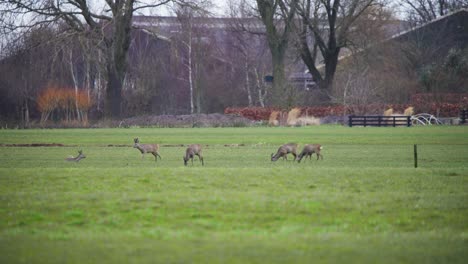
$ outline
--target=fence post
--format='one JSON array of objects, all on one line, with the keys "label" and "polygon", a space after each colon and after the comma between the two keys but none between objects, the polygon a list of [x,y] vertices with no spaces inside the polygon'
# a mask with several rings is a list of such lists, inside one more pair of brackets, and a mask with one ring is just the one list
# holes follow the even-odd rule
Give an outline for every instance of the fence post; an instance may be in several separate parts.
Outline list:
[{"label": "fence post", "polygon": [[354,116],[350,115],[348,117],[348,123],[349,127],[352,127],[352,117]]},{"label": "fence post", "polygon": [[410,127],[411,125],[411,120],[410,116],[407,116],[407,127]]},{"label": "fence post", "polygon": [[414,144],[414,167],[417,168],[418,166],[418,161],[417,148],[417,144]]}]

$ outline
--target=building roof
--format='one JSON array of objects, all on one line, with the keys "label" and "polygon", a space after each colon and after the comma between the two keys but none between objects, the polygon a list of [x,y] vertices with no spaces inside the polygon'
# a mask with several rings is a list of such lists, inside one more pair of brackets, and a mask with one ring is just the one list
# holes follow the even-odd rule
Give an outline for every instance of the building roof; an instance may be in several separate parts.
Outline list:
[{"label": "building roof", "polygon": [[[413,39],[420,41],[425,41],[429,42],[434,39],[436,33],[437,37],[443,41],[448,42],[449,39],[465,43],[464,46],[468,45],[468,9],[461,9],[458,10],[418,26],[414,27],[393,35],[392,36],[372,45],[344,55],[339,57],[338,61],[351,57],[358,53],[380,45],[390,43],[394,41],[407,41]],[[322,64],[316,67],[320,69],[326,65]],[[441,36],[442,34],[446,37]]]}]

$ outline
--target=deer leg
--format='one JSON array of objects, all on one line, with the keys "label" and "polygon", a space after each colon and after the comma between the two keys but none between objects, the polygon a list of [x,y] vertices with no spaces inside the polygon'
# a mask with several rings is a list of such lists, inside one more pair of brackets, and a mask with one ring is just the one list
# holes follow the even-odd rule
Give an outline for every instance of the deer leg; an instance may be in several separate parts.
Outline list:
[{"label": "deer leg", "polygon": [[156,154],[162,161],[162,158],[157,151]]},{"label": "deer leg", "polygon": [[202,157],[201,153],[197,154],[198,155],[200,162],[201,160],[202,166],[204,166],[203,155]]}]

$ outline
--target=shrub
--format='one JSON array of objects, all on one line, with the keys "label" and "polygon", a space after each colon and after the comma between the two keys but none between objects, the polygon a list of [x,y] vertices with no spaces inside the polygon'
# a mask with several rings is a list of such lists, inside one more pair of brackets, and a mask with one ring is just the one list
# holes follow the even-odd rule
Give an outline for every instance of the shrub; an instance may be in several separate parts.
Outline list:
[{"label": "shrub", "polygon": [[76,92],[72,89],[66,88],[61,88],[54,86],[50,86],[43,90],[42,90],[37,98],[38,109],[41,113],[41,124],[43,124],[49,120],[53,115],[64,123],[67,124],[73,124],[80,123],[83,125],[88,125],[88,119],[87,114],[93,103],[89,95],[83,89]]},{"label": "shrub", "polygon": [[[460,110],[468,108],[468,94],[446,94],[445,96],[437,95],[440,97],[430,94],[417,94],[412,97],[411,104],[374,104],[357,106],[353,105],[346,106],[340,105],[305,107],[298,107],[293,109],[296,119],[300,117],[307,117],[311,116],[315,118],[321,118],[329,116],[343,116],[355,114],[382,114],[387,109],[392,109],[391,113],[403,113],[407,110],[406,114],[417,113],[428,113],[442,117],[454,117],[459,115]],[[241,108],[226,108],[224,112],[226,114],[238,115],[249,119],[258,121],[263,120],[267,121],[271,125],[276,125],[284,123],[282,111],[278,108],[245,107]],[[300,115],[296,114],[300,109]],[[288,119],[292,118],[288,114]],[[291,122],[287,121],[288,125]]]},{"label": "shrub", "polygon": [[269,118],[268,123],[271,126],[278,126],[279,124],[278,117],[280,113],[279,111],[272,111]]},{"label": "shrub", "polygon": [[301,109],[296,107],[297,108],[294,108],[288,112],[287,121],[288,122],[286,122],[288,126],[295,126],[299,117],[301,113]]}]

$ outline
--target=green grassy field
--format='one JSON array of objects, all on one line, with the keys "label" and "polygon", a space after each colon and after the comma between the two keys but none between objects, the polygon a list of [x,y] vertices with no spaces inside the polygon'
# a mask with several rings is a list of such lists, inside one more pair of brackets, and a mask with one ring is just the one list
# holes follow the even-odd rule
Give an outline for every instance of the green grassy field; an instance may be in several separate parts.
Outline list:
[{"label": "green grassy field", "polygon": [[[337,126],[295,128],[215,128],[169,129],[160,128],[100,129],[0,130],[0,263],[295,263],[465,263],[468,257],[468,127],[352,128]],[[272,163],[269,158],[279,145],[292,141],[300,143],[321,143],[325,160],[298,162],[280,160]],[[204,144],[205,167],[196,159],[193,166],[183,166],[184,145],[192,143]],[[155,161],[151,154],[142,159],[138,151],[132,147],[134,137],[139,137],[142,143],[160,143],[162,160]],[[80,148],[88,157],[79,163],[64,162],[65,157],[76,154]],[[64,147],[20,147],[13,144],[58,143]],[[418,144],[419,167],[414,169],[413,144]]]}]

